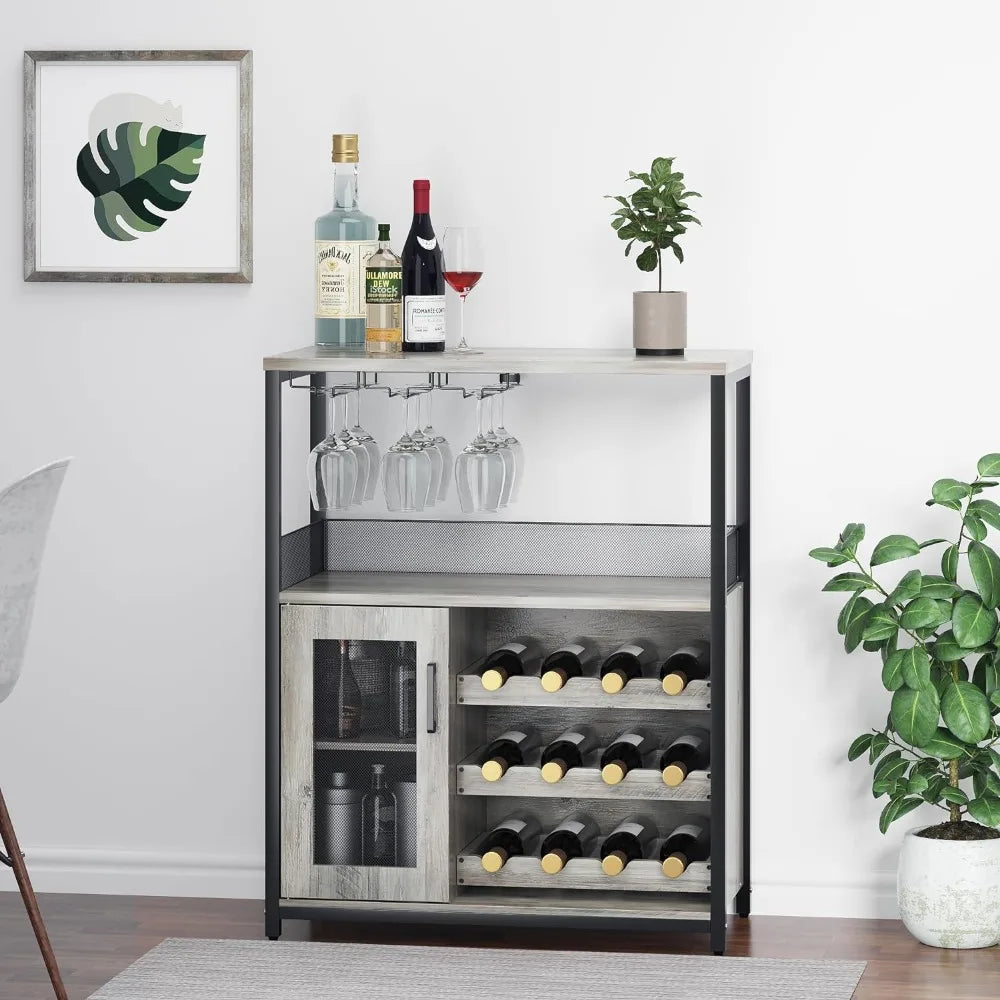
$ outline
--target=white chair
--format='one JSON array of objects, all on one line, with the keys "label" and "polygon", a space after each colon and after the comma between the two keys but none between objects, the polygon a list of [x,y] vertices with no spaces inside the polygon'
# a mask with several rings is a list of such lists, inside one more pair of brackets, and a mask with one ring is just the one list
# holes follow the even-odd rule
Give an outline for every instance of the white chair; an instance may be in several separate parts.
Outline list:
[{"label": "white chair", "polygon": [[[48,529],[62,482],[69,463],[68,458],[44,467],[0,491],[0,703],[8,697],[20,676],[31,622],[36,588]],[[12,868],[57,999],[67,1000],[66,992],[3,796],[0,791],[0,835],[7,854],[0,852],[0,862]]]}]

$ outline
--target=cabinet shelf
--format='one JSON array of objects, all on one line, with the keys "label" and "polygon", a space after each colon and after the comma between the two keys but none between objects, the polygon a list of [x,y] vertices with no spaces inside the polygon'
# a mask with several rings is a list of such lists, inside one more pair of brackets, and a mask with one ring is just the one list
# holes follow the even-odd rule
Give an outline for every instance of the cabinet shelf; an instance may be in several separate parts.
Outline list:
[{"label": "cabinet shelf", "polygon": [[477,757],[470,757],[457,765],[457,793],[466,796],[504,796],[509,797],[595,799],[639,801],[685,802],[708,801],[710,789],[709,771],[692,771],[680,786],[667,787],[659,770],[644,768],[631,770],[618,785],[608,785],[602,778],[598,767],[578,767],[570,769],[558,783],[545,782],[538,766],[511,766],[500,780],[492,782],[483,778]]},{"label": "cabinet shelf", "polygon": [[485,690],[477,673],[464,673],[457,676],[457,699],[460,704],[472,706],[510,706],[568,708],[600,708],[634,710],[667,710],[702,711],[710,708],[710,685],[706,680],[693,681],[677,696],[666,696],[659,680],[648,678],[633,679],[618,694],[610,695],[604,691],[598,677],[571,677],[562,689],[553,693],[543,689],[537,677],[529,676],[510,677],[503,686],[495,691]]},{"label": "cabinet shelf", "polygon": [[474,843],[457,857],[457,877],[460,885],[535,889],[556,891],[577,890],[702,893],[710,891],[710,866],[704,862],[692,863],[678,879],[670,879],[665,876],[658,860],[646,859],[634,860],[617,876],[605,876],[598,857],[582,857],[569,860],[563,870],[553,876],[542,871],[538,856],[511,857],[497,873],[490,873],[483,869],[480,855],[475,849],[478,845]]},{"label": "cabinet shelf", "polygon": [[322,572],[280,592],[282,604],[367,606],[558,608],[565,609],[707,612],[711,609],[709,579],[693,577],[647,577],[432,573],[402,573]]}]

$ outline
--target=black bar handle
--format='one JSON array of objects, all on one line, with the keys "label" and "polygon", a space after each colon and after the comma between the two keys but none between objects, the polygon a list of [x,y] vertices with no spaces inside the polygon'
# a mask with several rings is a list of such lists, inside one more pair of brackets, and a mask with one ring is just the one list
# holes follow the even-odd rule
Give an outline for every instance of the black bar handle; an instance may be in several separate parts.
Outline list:
[{"label": "black bar handle", "polygon": [[427,733],[435,733],[437,729],[436,694],[436,688],[437,666],[436,662],[427,662],[427,680],[426,691],[427,705],[426,728]]}]

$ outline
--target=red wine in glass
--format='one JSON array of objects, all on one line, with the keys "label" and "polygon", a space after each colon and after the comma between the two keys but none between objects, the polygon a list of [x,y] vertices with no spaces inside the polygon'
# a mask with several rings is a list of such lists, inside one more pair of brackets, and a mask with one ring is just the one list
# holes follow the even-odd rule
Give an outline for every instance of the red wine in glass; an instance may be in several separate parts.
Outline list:
[{"label": "red wine in glass", "polygon": [[483,236],[477,227],[450,227],[445,230],[442,248],[444,258],[443,273],[446,283],[460,296],[460,341],[457,347],[457,351],[468,351],[469,347],[464,337],[464,308],[466,296],[482,277],[484,266]]},{"label": "red wine in glass", "polygon": [[464,296],[475,286],[482,276],[482,271],[447,271],[443,271],[445,279],[450,287],[459,294]]}]

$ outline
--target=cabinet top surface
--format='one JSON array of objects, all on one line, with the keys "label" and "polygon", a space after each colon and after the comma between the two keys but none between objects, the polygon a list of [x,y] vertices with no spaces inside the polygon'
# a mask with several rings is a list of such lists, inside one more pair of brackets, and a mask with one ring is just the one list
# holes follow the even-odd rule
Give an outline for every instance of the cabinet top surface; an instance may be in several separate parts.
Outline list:
[{"label": "cabinet top surface", "polygon": [[328,372],[360,371],[386,373],[425,373],[436,372],[582,374],[695,375],[742,375],[750,370],[752,352],[743,350],[687,350],[684,356],[661,357],[636,355],[632,349],[596,350],[515,348],[487,348],[480,352],[444,352],[406,353],[385,357],[369,356],[363,352],[310,346],[266,357],[263,362],[264,370],[311,372]]}]

